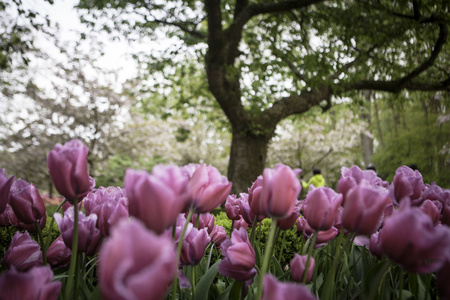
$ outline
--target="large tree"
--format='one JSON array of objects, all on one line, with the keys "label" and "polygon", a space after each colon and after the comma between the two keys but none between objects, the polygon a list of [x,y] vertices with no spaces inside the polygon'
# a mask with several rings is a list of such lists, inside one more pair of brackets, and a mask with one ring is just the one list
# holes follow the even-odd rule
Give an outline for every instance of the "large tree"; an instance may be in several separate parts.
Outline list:
[{"label": "large tree", "polygon": [[[394,0],[323,1],[319,0],[197,0],[173,0],[169,1],[143,0],[126,1],[80,0],[79,7],[89,9],[82,19],[96,27],[110,31],[115,29],[132,39],[148,36],[155,38],[164,33],[177,41],[180,49],[194,49],[193,53],[203,58],[209,89],[230,122],[232,136],[228,177],[234,184],[234,191],[244,191],[263,169],[266,159],[268,145],[279,122],[290,115],[304,113],[314,106],[330,107],[333,97],[344,97],[363,90],[376,90],[397,93],[403,90],[450,90],[448,33],[449,15],[449,3],[444,0]],[[171,62],[162,58],[160,62]]]}]

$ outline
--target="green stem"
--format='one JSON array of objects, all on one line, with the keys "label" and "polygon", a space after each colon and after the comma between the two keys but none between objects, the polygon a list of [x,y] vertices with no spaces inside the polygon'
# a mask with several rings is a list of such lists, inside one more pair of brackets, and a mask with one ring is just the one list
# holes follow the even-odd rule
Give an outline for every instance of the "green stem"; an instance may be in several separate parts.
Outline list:
[{"label": "green stem", "polygon": [[[46,244],[46,249],[48,249],[52,240],[52,236],[51,235],[53,230],[54,220],[54,216],[52,216],[52,217],[48,231],[47,239]],[[64,199],[58,206],[55,211],[54,214],[58,212],[61,208],[63,204],[68,200],[66,199]]]},{"label": "green stem", "polygon": [[309,248],[309,250],[307,260],[305,265],[305,269],[303,275],[302,282],[304,285],[306,284],[308,269],[313,250],[315,247],[317,236],[319,231],[317,229],[313,235],[313,237],[312,242]]},{"label": "green stem", "polygon": [[[70,264],[69,271],[65,293],[65,299],[68,300],[69,298],[74,278],[74,275],[77,268],[77,264],[78,242],[78,199],[74,199],[73,203],[74,211],[74,225],[73,234],[72,247],[71,260]],[[75,291],[76,287],[74,287]]]},{"label": "green stem", "polygon": [[398,297],[399,300],[403,300],[403,275],[404,273],[402,267],[400,267],[399,276],[399,293],[400,293]]},{"label": "green stem", "polygon": [[230,238],[231,238],[234,226],[235,220],[232,220],[231,227],[229,234]]},{"label": "green stem", "polygon": [[282,233],[282,240],[281,249],[279,255],[278,260],[281,264],[281,260],[285,245],[286,233],[284,230]]},{"label": "green stem", "polygon": [[253,222],[251,231],[250,236],[250,242],[253,248],[254,248],[254,244],[256,228],[257,224],[258,216],[256,215]]},{"label": "green stem", "polygon": [[[344,229],[341,229],[341,231],[337,239],[336,244],[335,258],[333,260],[333,264],[331,270],[328,272],[327,277],[325,280],[324,286],[327,287],[333,286],[334,287],[335,276],[337,268],[340,262],[341,255],[342,249],[341,245],[344,237]],[[332,298],[332,294],[334,293],[334,289],[327,288],[323,290],[323,291],[320,298],[322,300],[327,300]]]},{"label": "green stem", "polygon": [[195,286],[196,280],[195,276],[196,278],[195,267],[197,266],[191,266],[191,276],[192,280],[191,287],[192,295],[192,299],[195,299]]},{"label": "green stem", "polygon": [[267,271],[271,255],[276,229],[277,220],[276,218],[272,218],[272,223],[270,229],[269,235],[264,255],[263,263],[261,271],[259,275],[259,280],[257,294],[256,299],[258,300],[260,299],[262,295],[262,291],[263,283],[264,276]]},{"label": "green stem", "polygon": [[40,244],[41,248],[41,250],[43,258],[43,265],[45,265],[47,264],[46,253],[47,248],[45,246],[45,242],[44,242],[42,234],[38,221],[35,221],[35,223],[36,229]]},{"label": "green stem", "polygon": [[178,243],[176,255],[175,266],[175,274],[173,282],[172,291],[172,300],[176,300],[176,292],[178,285],[178,274],[179,262],[182,249],[182,244],[184,237],[186,231],[189,223],[192,217],[194,210],[191,208],[187,217],[180,236]]}]

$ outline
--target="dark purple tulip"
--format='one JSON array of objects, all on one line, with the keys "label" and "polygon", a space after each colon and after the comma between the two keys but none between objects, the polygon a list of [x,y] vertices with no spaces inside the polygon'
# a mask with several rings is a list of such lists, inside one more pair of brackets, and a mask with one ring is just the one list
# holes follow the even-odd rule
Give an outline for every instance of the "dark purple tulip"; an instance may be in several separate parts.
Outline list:
[{"label": "dark purple tulip", "polygon": [[441,214],[442,206],[441,202],[437,201],[438,200],[433,201],[426,199],[420,206],[420,207],[431,219],[434,225],[438,224]]},{"label": "dark purple tulip", "polygon": [[149,174],[144,171],[139,171],[131,169],[127,170],[125,177],[125,189],[128,199],[129,214],[140,220],[150,229],[158,234],[162,234],[165,230],[176,223],[178,216],[185,208],[188,197],[188,177],[176,166],[168,166],[158,165],[153,168],[153,173]]},{"label": "dark purple tulip", "polygon": [[4,169],[0,169],[0,214],[3,213],[6,208],[6,206],[9,202],[9,197],[11,185],[13,184],[14,176],[12,176],[9,178],[7,177]]},{"label": "dark purple tulip", "polygon": [[39,245],[36,241],[32,240],[29,234],[25,231],[24,233],[16,232],[2,260],[2,264],[8,268],[14,267],[17,271],[26,271],[35,266],[43,265],[42,253]]},{"label": "dark purple tulip", "polygon": [[214,215],[209,213],[196,214],[194,213],[191,218],[191,222],[197,229],[201,229],[206,228],[209,235],[211,233],[214,227],[214,223],[215,219]]},{"label": "dark purple tulip", "polygon": [[441,223],[446,225],[449,226],[450,226],[450,198],[443,203],[443,206],[441,215],[440,219]]},{"label": "dark purple tulip", "polygon": [[280,229],[284,230],[288,230],[294,226],[295,225],[297,220],[300,216],[300,211],[299,202],[298,200],[292,212],[287,218],[281,219],[278,220],[277,225]]},{"label": "dark purple tulip", "polygon": [[441,225],[434,227],[431,220],[420,208],[414,207],[401,207],[399,211],[385,220],[383,229],[380,232],[380,239],[383,252],[392,260],[405,268],[408,272],[426,273],[433,272],[441,268],[445,261],[445,256],[450,246],[450,228]]},{"label": "dark purple tulip", "polygon": [[61,281],[52,281],[53,277],[53,272],[49,266],[43,266],[41,267],[36,267],[27,272],[18,272],[13,268],[7,272],[0,275],[0,289],[1,293],[0,298],[3,300],[16,300],[20,299],[35,300],[57,300],[61,287]]},{"label": "dark purple tulip", "polygon": [[87,157],[89,150],[87,146],[80,140],[74,139],[62,145],[60,144],[56,144],[54,149],[47,155],[47,163],[50,175],[57,191],[69,201],[72,203],[75,199],[87,194],[92,188],[92,183],[88,171],[88,164]]},{"label": "dark purple tulip", "polygon": [[[304,273],[305,272],[306,264],[308,257],[308,255],[303,255],[303,256],[296,253],[290,264],[291,272],[292,279],[297,282],[302,282]],[[313,257],[310,257],[310,260],[309,260],[307,273],[306,282],[310,282],[312,279],[314,271],[315,265],[315,261]]]},{"label": "dark purple tulip", "polygon": [[282,299],[303,300],[315,300],[317,299],[305,285],[299,284],[280,282],[271,274],[266,274],[264,278],[263,290],[263,294],[261,300],[278,300]]},{"label": "dark purple tulip", "polygon": [[[101,236],[100,231],[96,228],[97,216],[98,215],[92,214],[86,217],[83,212],[79,210],[78,215],[78,253],[85,252],[89,256],[95,254],[97,250]],[[71,206],[65,213],[63,217],[58,213],[54,214],[54,218],[57,223],[65,244],[70,248],[72,248],[73,237],[74,217],[74,210]]]},{"label": "dark purple tulip", "polygon": [[316,230],[322,230],[324,231],[330,229],[334,225],[339,208],[343,200],[342,194],[338,194],[333,190],[329,188],[325,187],[320,187],[311,190],[307,195],[305,200],[303,201],[302,206],[303,213],[306,219],[311,227]]},{"label": "dark purple tulip", "polygon": [[344,205],[344,209],[342,215],[342,221],[343,227],[351,232],[354,232],[360,234],[371,234],[377,231],[382,224],[384,212],[387,205],[391,204],[391,200],[388,196],[388,192],[386,189],[370,185],[363,181],[362,183],[354,187],[347,192],[346,201]]},{"label": "dark purple tulip", "polygon": [[413,205],[420,205],[422,201],[421,199],[422,193],[425,187],[423,181],[422,176],[418,170],[413,170],[406,166],[400,166],[396,171],[391,188],[396,201],[400,202],[403,198],[408,197],[410,198]]},{"label": "dark purple tulip", "polygon": [[126,219],[129,217],[128,210],[128,199],[126,198],[125,191],[117,187],[109,187],[107,188],[101,187],[94,192],[88,194],[83,201],[87,217],[91,214],[96,214],[98,218],[97,221],[97,228],[99,228],[103,236],[109,236],[111,227],[118,223],[122,219]]},{"label": "dark purple tulip", "polygon": [[437,287],[439,294],[439,299],[444,300],[449,300],[450,298],[450,286],[448,281],[450,277],[450,257],[448,257],[443,267],[438,271],[436,275],[437,279],[436,281],[437,283]]},{"label": "dark purple tulip", "polygon": [[141,300],[150,300],[163,299],[166,291],[172,281],[176,271],[175,260],[175,248],[170,238],[163,235],[158,236],[154,233],[146,229],[142,223],[137,220],[123,221],[113,228],[111,236],[104,244],[101,250],[99,258],[99,281],[103,299],[120,300],[126,300],[130,299]]},{"label": "dark purple tulip", "polygon": [[[26,230],[30,233],[36,233],[37,229],[36,228],[36,224],[28,224],[24,223],[19,220],[17,220],[17,221],[14,225],[17,229],[22,230]],[[45,227],[47,217],[45,214],[41,219],[37,220],[40,230],[43,230]]]},{"label": "dark purple tulip", "polygon": [[260,194],[261,196],[263,178],[262,176],[258,176],[256,180],[248,190],[248,202],[252,211],[254,215],[263,215],[263,210],[262,212],[259,204]]},{"label": "dark purple tulip", "polygon": [[219,225],[215,225],[210,235],[211,239],[211,241],[217,246],[215,247],[220,247],[222,243],[228,238],[225,228]]},{"label": "dark purple tulip", "polygon": [[10,204],[13,209],[15,214],[19,221],[28,224],[33,224],[40,219],[46,215],[46,211],[44,203],[37,189],[34,185],[30,184],[23,180],[19,179],[12,185],[10,195]]},{"label": "dark purple tulip", "polygon": [[63,240],[62,235],[61,235],[56,239],[54,240],[47,250],[46,254],[47,260],[47,261],[52,267],[57,268],[61,268],[66,267],[70,264],[71,254],[71,249],[67,247]]},{"label": "dark purple tulip", "polygon": [[15,223],[16,225],[18,221],[16,216],[12,208],[8,203],[3,213],[0,214],[0,226],[15,226]]},{"label": "dark purple tulip", "polygon": [[191,180],[190,181],[191,200],[195,211],[198,213],[204,213],[209,212],[221,205],[225,201],[231,190],[232,184],[226,177],[221,175],[219,171],[214,167],[203,164],[193,173]]},{"label": "dark purple tulip", "polygon": [[240,216],[239,199],[235,196],[237,195],[229,195],[226,200],[225,205],[225,209],[227,217],[231,220],[238,220],[242,217]]},{"label": "dark purple tulip", "polygon": [[251,245],[246,231],[243,227],[238,230],[233,230],[232,238],[222,243],[221,248],[222,255],[224,256],[218,267],[219,272],[224,276],[231,277],[238,281],[244,282],[253,278],[256,274],[255,263],[256,263],[255,252]]},{"label": "dark purple tulip", "polygon": [[187,234],[182,242],[182,249],[180,257],[180,266],[197,265],[201,260],[204,254],[205,250],[211,239],[210,238],[206,229],[206,228],[199,230],[195,228],[191,228],[193,229]]},{"label": "dark purple tulip", "polygon": [[251,200],[259,202],[260,210],[262,214],[269,217],[284,218],[290,215],[294,208],[296,201],[301,189],[300,183],[294,171],[290,167],[281,164],[277,164],[274,169],[266,168],[263,173],[263,178],[261,194],[259,199],[255,199]]}]

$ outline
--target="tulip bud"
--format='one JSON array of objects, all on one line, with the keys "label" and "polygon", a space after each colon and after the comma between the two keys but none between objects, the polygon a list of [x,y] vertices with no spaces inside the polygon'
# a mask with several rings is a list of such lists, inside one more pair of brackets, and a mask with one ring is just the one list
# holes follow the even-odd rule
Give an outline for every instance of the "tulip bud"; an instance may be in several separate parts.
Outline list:
[{"label": "tulip bud", "polygon": [[215,225],[210,235],[211,239],[211,241],[217,246],[215,247],[220,247],[222,243],[228,238],[225,228],[219,225]]},{"label": "tulip bud", "polygon": [[61,287],[61,281],[52,281],[53,277],[53,272],[49,266],[43,266],[41,267],[36,267],[27,272],[18,272],[13,268],[7,272],[0,275],[0,283],[1,299],[9,300],[22,299],[51,300],[57,300]]},{"label": "tulip bud", "polygon": [[34,224],[38,220],[47,215],[44,203],[37,189],[34,185],[30,184],[23,180],[19,179],[13,184],[11,188],[10,198],[10,204],[13,209],[15,214],[19,221],[28,224]]},{"label": "tulip bud", "polygon": [[101,250],[99,258],[99,282],[103,299],[125,299],[150,300],[163,299],[166,291],[170,284],[175,274],[175,249],[170,238],[163,235],[157,236],[152,232],[147,230],[142,223],[137,220],[128,221],[124,220],[113,228],[111,236],[104,244]]},{"label": "tulip bud", "polygon": [[[291,270],[291,275],[293,280],[297,282],[302,282],[306,266],[306,264],[308,257],[307,255],[303,255],[295,254],[290,264]],[[313,257],[310,257],[308,265],[307,275],[306,280],[306,282],[310,282],[314,273],[315,261]]]},{"label": "tulip bud", "polygon": [[247,233],[243,227],[238,230],[234,230],[230,239],[222,243],[221,247],[221,251],[224,258],[220,263],[218,267],[219,273],[225,276],[231,277],[238,281],[244,282],[253,278],[256,274],[255,264],[256,260],[255,252],[249,241]]},{"label": "tulip bud", "polygon": [[317,299],[305,285],[299,284],[280,282],[271,274],[266,274],[264,278],[263,290],[263,294],[261,300],[277,300],[281,299],[304,300],[315,300]]},{"label": "tulip bud", "polygon": [[318,230],[328,230],[334,225],[339,208],[343,200],[343,196],[333,191],[332,189],[324,187],[320,187],[310,191],[307,195],[305,200],[302,205],[304,215],[309,224],[313,229]]},{"label": "tulip bud", "polygon": [[209,212],[221,205],[225,201],[231,190],[232,183],[228,181],[226,177],[222,176],[216,168],[202,164],[193,174],[190,180],[191,201],[194,208],[197,213],[202,213]]},{"label": "tulip bud", "polygon": [[87,194],[92,188],[92,183],[88,171],[88,164],[87,157],[89,150],[80,140],[74,139],[62,145],[60,144],[56,144],[54,149],[47,156],[47,163],[50,175],[57,191],[69,201],[72,203],[77,198],[79,198]]},{"label": "tulip bud", "polygon": [[32,240],[29,234],[25,231],[23,234],[19,232],[15,233],[11,242],[2,260],[2,264],[8,268],[14,267],[17,271],[26,271],[35,266],[43,265],[42,253],[39,245],[36,241]]},{"label": "tulip bud", "polygon": [[127,170],[125,177],[125,189],[128,199],[129,214],[139,219],[150,229],[158,234],[162,234],[164,230],[175,224],[179,214],[184,210],[188,196],[188,177],[182,173],[179,167],[158,165],[153,168],[153,173],[149,175],[146,171]]},{"label": "tulip bud", "polygon": [[54,240],[47,250],[46,254],[47,260],[47,261],[52,267],[57,268],[61,268],[66,267],[70,264],[71,254],[71,249],[67,247],[63,240],[62,235],[61,235],[56,239]]},{"label": "tulip bud", "polygon": [[9,178],[7,177],[4,169],[0,169],[0,214],[2,214],[6,208],[6,206],[9,202],[9,197],[11,185],[13,184],[14,176],[12,176]]},{"label": "tulip bud", "polygon": [[182,242],[182,249],[180,257],[180,266],[197,265],[201,260],[204,254],[206,247],[209,243],[211,239],[210,238],[206,229],[199,230],[195,228],[192,228],[188,235],[187,234]]},{"label": "tulip bud", "polygon": [[294,172],[290,167],[281,164],[277,164],[274,169],[266,168],[263,173],[263,178],[261,194],[259,199],[254,199],[251,201],[258,201],[260,209],[263,215],[271,217],[284,218],[290,215],[294,208],[296,201],[301,189],[301,186]]},{"label": "tulip bud", "polygon": [[229,195],[226,200],[225,207],[226,214],[229,219],[232,220],[238,220],[241,218],[240,213],[239,203],[239,199],[236,198],[236,195]]},{"label": "tulip bud", "polygon": [[422,176],[418,170],[413,170],[406,166],[400,166],[396,171],[391,188],[393,191],[394,196],[397,202],[400,202],[403,198],[408,197],[410,198],[413,205],[420,205],[422,201],[421,199],[422,191],[424,190],[425,186],[423,182]]}]

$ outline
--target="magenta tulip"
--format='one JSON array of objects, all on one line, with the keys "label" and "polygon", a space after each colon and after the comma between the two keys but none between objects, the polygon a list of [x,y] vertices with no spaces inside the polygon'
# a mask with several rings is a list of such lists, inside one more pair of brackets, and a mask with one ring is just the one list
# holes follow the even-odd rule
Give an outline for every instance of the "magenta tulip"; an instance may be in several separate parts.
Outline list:
[{"label": "magenta tulip", "polygon": [[197,229],[201,229],[206,228],[209,235],[211,233],[214,227],[214,223],[215,219],[214,215],[209,213],[196,214],[194,213],[191,218],[191,222]]},{"label": "magenta tulip", "polygon": [[225,201],[231,190],[232,183],[228,181],[226,177],[221,175],[219,171],[216,168],[202,164],[193,174],[190,180],[191,202],[194,209],[197,213],[204,213],[209,212],[221,205]]},{"label": "magenta tulip", "polygon": [[322,230],[324,231],[330,229],[334,224],[337,216],[338,210],[343,200],[342,194],[338,194],[333,190],[329,188],[325,187],[320,187],[311,190],[307,195],[302,205],[303,213],[308,223],[313,229],[318,230]]},{"label": "magenta tulip", "polygon": [[134,217],[140,220],[151,230],[158,234],[162,234],[164,230],[175,224],[178,216],[185,208],[188,197],[188,177],[182,173],[179,167],[175,166],[168,166],[158,165],[153,168],[153,173],[149,175],[146,171],[127,170],[125,177],[125,189],[128,199],[129,214]]},{"label": "magenta tulip", "polygon": [[[36,224],[30,224],[24,223],[19,220],[17,220],[17,221],[14,225],[17,229],[21,230],[25,230],[29,232],[30,233],[36,233],[37,231]],[[43,230],[45,227],[47,216],[45,215],[40,218],[42,219],[37,220],[37,225],[39,226],[40,230]]]},{"label": "magenta tulip", "polygon": [[[238,204],[239,206],[239,210],[242,217],[249,226],[253,226],[254,221],[256,216],[253,212],[249,204],[248,200],[249,196],[245,193],[241,193],[240,196]],[[259,220],[259,221],[265,218],[263,215],[260,215],[257,221]]]},{"label": "magenta tulip", "polygon": [[19,179],[12,185],[10,195],[10,204],[13,209],[15,214],[19,221],[28,224],[34,224],[38,220],[47,215],[44,203],[36,187],[23,180]]},{"label": "magenta tulip", "polygon": [[103,299],[120,300],[127,300],[131,299],[140,300],[150,300],[163,299],[166,291],[170,284],[175,274],[175,248],[170,238],[163,235],[157,236],[152,231],[148,231],[140,221],[136,220],[127,221],[123,220],[113,228],[111,236],[104,244],[101,250],[99,258],[99,280]]},{"label": "magenta tulip", "polygon": [[260,200],[262,188],[263,178],[262,176],[258,176],[256,180],[248,190],[248,202],[251,209],[254,215],[258,215],[260,216],[264,214],[260,207]]},{"label": "magenta tulip", "polygon": [[317,299],[305,285],[299,284],[280,282],[271,274],[268,274],[264,276],[263,293],[261,300],[278,300],[282,299],[303,300],[315,300]]},{"label": "magenta tulip", "polygon": [[251,200],[259,202],[260,211],[264,215],[269,217],[284,218],[288,217],[292,212],[296,203],[296,201],[301,189],[300,183],[294,171],[290,167],[281,164],[277,164],[274,169],[266,168],[263,173],[263,178],[261,194],[259,199],[255,199]]},{"label": "magenta tulip", "polygon": [[[89,256],[94,254],[97,252],[101,236],[100,232],[96,227],[97,215],[93,214],[86,216],[82,211],[78,211],[78,253],[85,252]],[[74,219],[74,210],[71,206],[65,213],[63,217],[60,213],[55,213],[54,218],[58,226],[64,241],[67,247],[72,248],[73,237]]]},{"label": "magenta tulip", "polygon": [[393,192],[396,201],[399,202],[406,197],[410,198],[413,205],[420,205],[422,201],[421,199],[422,193],[425,187],[423,181],[422,176],[418,170],[413,170],[406,166],[402,166],[397,169],[394,177],[392,185],[390,188]]},{"label": "magenta tulip", "polygon": [[25,231],[24,233],[16,232],[2,260],[2,264],[8,268],[14,267],[17,271],[26,271],[33,267],[38,266],[43,264],[42,252],[41,252],[39,244],[35,241],[31,239],[30,235]]},{"label": "magenta tulip", "polygon": [[215,244],[216,247],[220,247],[222,243],[228,238],[225,228],[219,225],[215,225],[210,235],[211,239],[211,242]]},{"label": "magenta tulip", "polygon": [[221,248],[222,255],[224,256],[218,267],[220,273],[225,276],[231,277],[238,281],[244,282],[252,279],[256,274],[255,264],[256,262],[255,252],[249,241],[247,233],[243,227],[238,230],[233,230],[232,238],[222,243]]},{"label": "magenta tulip", "polygon": [[426,199],[420,206],[420,207],[431,219],[433,223],[433,224],[437,225],[441,216],[441,211],[443,207],[441,203],[442,202],[436,201],[438,200],[433,201]]},{"label": "magenta tulip", "polygon": [[198,230],[197,228],[192,228],[192,230],[187,234],[182,242],[182,249],[180,257],[180,266],[197,265],[201,260],[204,254],[206,248],[210,241],[211,240],[209,236],[206,228]]},{"label": "magenta tulip", "polygon": [[278,220],[277,225],[281,230],[288,230],[290,229],[296,224],[297,220],[300,216],[300,210],[299,201],[297,201],[292,212],[287,218],[281,219]]},{"label": "magenta tulip", "polygon": [[[306,264],[308,257],[307,255],[303,255],[303,256],[296,253],[290,264],[291,272],[292,279],[297,282],[302,282],[304,274],[306,268]],[[310,259],[308,265],[307,273],[306,282],[310,282],[314,273],[315,261],[313,257],[310,257]]]},{"label": "magenta tulip", "polygon": [[71,254],[71,249],[67,247],[63,240],[62,235],[61,235],[56,239],[55,239],[49,247],[46,252],[47,261],[52,267],[57,268],[61,268],[66,267],[70,264]]},{"label": "magenta tulip", "polygon": [[107,188],[101,187],[94,192],[89,193],[84,200],[84,206],[87,217],[91,214],[96,214],[98,218],[97,221],[97,228],[99,228],[103,236],[109,236],[111,227],[118,223],[122,219],[126,219],[129,217],[128,210],[128,199],[126,198],[125,191],[117,187],[109,187]]},{"label": "magenta tulip", "polygon": [[52,281],[53,277],[53,272],[49,266],[42,266],[33,268],[27,272],[18,272],[13,268],[7,272],[0,275],[0,290],[1,292],[0,299],[5,300],[16,300],[20,299],[35,300],[57,300],[61,287],[61,281]]},{"label": "magenta tulip", "polygon": [[0,226],[15,226],[15,223],[16,225],[18,221],[16,216],[12,208],[8,203],[3,213],[0,214]]},{"label": "magenta tulip", "polygon": [[380,226],[381,226],[385,209],[391,202],[386,189],[370,185],[364,181],[363,182],[349,190],[347,194],[342,215],[342,221],[343,227],[351,232],[354,232],[358,234],[371,234],[377,231]]},{"label": "magenta tulip", "polygon": [[369,250],[372,254],[376,256],[380,259],[382,257],[383,253],[381,242],[379,238],[379,232],[375,232],[377,233],[371,234],[369,242]]},{"label": "magenta tulip", "polygon": [[10,178],[7,177],[4,169],[0,169],[0,214],[2,214],[6,208],[6,206],[9,202],[10,189],[13,183],[14,177],[15,176],[11,176]]},{"label": "magenta tulip", "polygon": [[240,214],[239,199],[235,196],[237,195],[229,195],[226,200],[225,205],[225,209],[227,217],[231,220],[238,220],[241,218]]},{"label": "magenta tulip", "polygon": [[383,228],[380,232],[380,239],[383,252],[391,259],[405,268],[408,272],[426,273],[433,272],[441,268],[445,261],[446,252],[450,246],[450,228],[443,226],[434,226],[431,220],[420,208],[414,207],[407,207],[400,210],[385,220]]},{"label": "magenta tulip", "polygon": [[88,171],[88,164],[87,157],[89,150],[80,140],[74,139],[62,145],[60,144],[56,144],[54,149],[47,156],[47,163],[50,175],[57,191],[69,201],[72,203],[77,198],[83,197],[85,195],[92,189],[92,183]]},{"label": "magenta tulip", "polygon": [[450,200],[450,189],[445,189],[440,187],[434,183],[430,184],[432,185],[426,184],[424,190],[422,194],[422,199],[425,200],[437,200],[442,203],[446,201]]}]

